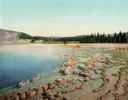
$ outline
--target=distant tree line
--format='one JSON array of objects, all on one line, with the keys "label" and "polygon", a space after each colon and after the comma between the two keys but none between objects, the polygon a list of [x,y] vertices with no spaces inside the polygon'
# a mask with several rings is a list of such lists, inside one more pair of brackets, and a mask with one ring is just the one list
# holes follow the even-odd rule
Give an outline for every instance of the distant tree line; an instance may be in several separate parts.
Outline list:
[{"label": "distant tree line", "polygon": [[94,33],[89,35],[85,35],[70,37],[47,37],[35,36],[33,37],[25,33],[22,33],[18,36],[22,39],[31,39],[31,42],[35,42],[37,40],[43,40],[44,42],[55,43],[66,43],[64,44],[71,42],[87,43],[128,43],[128,32],[122,32],[120,31],[119,33],[109,34],[102,33],[104,34],[96,33]]},{"label": "distant tree line", "polygon": [[33,37],[32,36],[25,33],[20,33],[19,36],[20,39],[32,39]]},{"label": "distant tree line", "polygon": [[88,35],[83,38],[80,39],[80,43],[128,43],[128,32],[122,32],[124,33],[120,32],[119,33],[109,34],[98,34],[100,33]]},{"label": "distant tree line", "polygon": [[72,37],[43,37],[41,38],[45,41],[49,41],[54,42],[56,41],[56,42],[60,41],[64,41],[62,42],[65,43],[73,41],[78,41],[80,43],[128,43],[128,32],[122,32],[120,31],[119,33],[109,34],[103,34],[105,33],[102,34],[98,33],[87,35],[78,36]]}]

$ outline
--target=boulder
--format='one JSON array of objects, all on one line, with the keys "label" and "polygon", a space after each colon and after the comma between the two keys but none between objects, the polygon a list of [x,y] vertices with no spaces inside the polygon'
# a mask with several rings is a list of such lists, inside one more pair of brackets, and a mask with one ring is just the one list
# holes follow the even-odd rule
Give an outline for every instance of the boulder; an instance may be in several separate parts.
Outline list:
[{"label": "boulder", "polygon": [[85,77],[84,79],[85,81],[89,81],[90,79],[90,77]]},{"label": "boulder", "polygon": [[51,89],[52,90],[56,87],[55,84],[51,83],[48,83],[48,89]]},{"label": "boulder", "polygon": [[80,72],[79,75],[85,77],[89,77],[91,75],[87,72]]},{"label": "boulder", "polygon": [[31,82],[28,80],[25,81],[22,81],[18,83],[16,87],[19,88],[23,87],[24,86],[25,86]]},{"label": "boulder", "polygon": [[66,82],[68,82],[72,80],[72,79],[68,77],[62,79]]},{"label": "boulder", "polygon": [[125,93],[128,94],[128,84],[124,84],[123,88],[124,88]]},{"label": "boulder", "polygon": [[42,92],[43,92],[43,88],[40,86],[34,89],[36,92],[36,94],[38,94]]},{"label": "boulder", "polygon": [[60,90],[59,93],[58,91],[56,95],[55,93],[55,97],[59,97],[63,94],[62,93]]},{"label": "boulder", "polygon": [[36,95],[36,91],[32,89],[33,90],[28,90],[27,93],[27,97],[32,97]]},{"label": "boulder", "polygon": [[48,100],[54,100],[54,96],[52,95],[48,97]]},{"label": "boulder", "polygon": [[48,97],[52,96],[53,94],[52,90],[50,89],[45,91],[45,96]]},{"label": "boulder", "polygon": [[43,90],[47,90],[48,88],[48,84],[42,84],[42,86]]},{"label": "boulder", "polygon": [[17,93],[17,95],[18,95],[20,99],[22,99],[26,98],[26,91],[23,90]]},{"label": "boulder", "polygon": [[66,66],[72,66],[76,64],[76,61],[71,58],[68,58],[66,62],[63,64]]},{"label": "boulder", "polygon": [[67,75],[72,74],[72,69],[70,67],[66,67],[65,69],[64,67],[64,74]]},{"label": "boulder", "polygon": [[11,100],[20,100],[18,95],[17,97],[17,94],[13,94],[11,98]]},{"label": "boulder", "polygon": [[34,82],[41,79],[41,76],[38,74],[36,74],[36,76],[35,74],[31,80],[31,82]]},{"label": "boulder", "polygon": [[69,100],[67,96],[66,96],[62,98],[64,99],[62,100]]},{"label": "boulder", "polygon": [[78,70],[74,71],[73,72],[74,75],[79,75],[80,71],[76,71]]},{"label": "boulder", "polygon": [[55,82],[61,84],[64,82],[62,79],[56,79]]}]

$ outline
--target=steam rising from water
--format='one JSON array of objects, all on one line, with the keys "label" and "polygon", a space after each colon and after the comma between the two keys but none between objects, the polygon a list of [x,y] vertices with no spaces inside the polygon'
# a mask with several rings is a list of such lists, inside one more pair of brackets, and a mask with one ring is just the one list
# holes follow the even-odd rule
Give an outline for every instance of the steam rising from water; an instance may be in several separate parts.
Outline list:
[{"label": "steam rising from water", "polygon": [[18,40],[18,36],[20,33],[13,31],[4,30],[0,29],[0,44],[6,44],[16,42]]}]

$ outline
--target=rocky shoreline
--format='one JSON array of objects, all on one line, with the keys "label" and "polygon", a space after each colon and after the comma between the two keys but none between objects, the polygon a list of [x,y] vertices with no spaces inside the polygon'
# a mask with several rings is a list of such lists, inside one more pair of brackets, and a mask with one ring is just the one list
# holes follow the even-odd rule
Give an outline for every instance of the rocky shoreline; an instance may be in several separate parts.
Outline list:
[{"label": "rocky shoreline", "polygon": [[[127,53],[128,55],[128,48],[106,48],[98,48],[100,49],[94,48],[93,49],[87,48],[88,49],[78,46],[74,49],[74,45],[72,49],[74,53],[72,56],[68,57],[65,59],[65,63],[60,66],[60,70],[59,71],[60,75],[64,76],[63,78],[55,79],[54,81],[41,84],[38,86],[29,88],[28,90],[24,90],[1,96],[0,100],[85,100],[86,97],[89,100],[127,100],[128,96],[128,60],[127,56],[123,56]],[[31,82],[35,82],[41,79],[39,73],[32,78],[32,80],[25,81],[21,81],[17,86],[20,88],[24,86],[29,84]],[[93,84],[95,83],[97,85],[92,85],[95,87],[91,87],[88,91],[89,84]],[[120,55],[122,52],[122,56]],[[81,93],[78,92],[81,91]]]},{"label": "rocky shoreline", "polygon": [[31,80],[22,81],[17,84],[16,88],[20,88],[25,86],[36,81],[40,80],[41,78],[42,77],[38,74],[37,74],[33,76]]}]

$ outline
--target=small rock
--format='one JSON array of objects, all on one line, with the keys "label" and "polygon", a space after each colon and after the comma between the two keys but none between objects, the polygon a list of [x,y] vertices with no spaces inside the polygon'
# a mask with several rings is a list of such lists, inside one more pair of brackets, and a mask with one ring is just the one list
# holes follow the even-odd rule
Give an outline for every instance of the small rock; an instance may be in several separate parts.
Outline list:
[{"label": "small rock", "polygon": [[28,80],[25,81],[22,81],[18,83],[16,87],[19,88],[23,87],[24,86],[25,86],[31,82]]},{"label": "small rock", "polygon": [[39,87],[35,89],[37,94],[42,92],[43,91],[42,87]]},{"label": "small rock", "polygon": [[45,93],[46,97],[52,96],[53,94],[52,95],[52,90],[50,89],[48,90],[46,90]]},{"label": "small rock", "polygon": [[27,92],[27,96],[30,97],[32,97],[36,95],[36,91],[34,90],[28,90]]},{"label": "small rock", "polygon": [[66,96],[62,98],[64,99],[62,100],[69,100],[67,96]]},{"label": "small rock", "polygon": [[84,81],[89,81],[90,79],[90,77],[86,77],[85,76]]},{"label": "small rock", "polygon": [[48,100],[54,100],[54,96],[52,95],[48,97]]},{"label": "small rock", "polygon": [[71,68],[70,67],[66,67],[65,69],[64,67],[64,74],[67,75],[71,74],[72,72]]},{"label": "small rock", "polygon": [[36,74],[31,80],[31,82],[34,82],[41,79],[41,76],[38,74]]},{"label": "small rock", "polygon": [[42,86],[43,90],[47,90],[48,89],[48,85],[47,84],[43,84]]},{"label": "small rock", "polygon": [[61,96],[62,92],[59,92],[54,96],[57,97]]},{"label": "small rock", "polygon": [[26,98],[26,91],[21,91],[17,93],[20,98],[22,99]]},{"label": "small rock", "polygon": [[17,93],[13,93],[11,97],[12,100],[19,100],[19,95],[18,97]]}]

